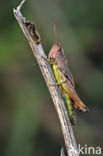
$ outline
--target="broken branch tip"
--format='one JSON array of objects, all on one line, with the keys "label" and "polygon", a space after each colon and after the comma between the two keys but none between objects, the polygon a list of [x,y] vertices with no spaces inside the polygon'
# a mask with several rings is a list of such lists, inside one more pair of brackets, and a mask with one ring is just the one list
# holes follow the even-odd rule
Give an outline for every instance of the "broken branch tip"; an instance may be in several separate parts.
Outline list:
[{"label": "broken branch tip", "polygon": [[20,4],[17,8],[17,9],[19,12],[25,2],[25,0],[22,0]]}]

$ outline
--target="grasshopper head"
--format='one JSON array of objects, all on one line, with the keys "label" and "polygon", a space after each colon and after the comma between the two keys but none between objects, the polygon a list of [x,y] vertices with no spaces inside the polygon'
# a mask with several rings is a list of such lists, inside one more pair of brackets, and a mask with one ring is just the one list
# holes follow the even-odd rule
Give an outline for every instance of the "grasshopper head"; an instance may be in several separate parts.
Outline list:
[{"label": "grasshopper head", "polygon": [[48,57],[51,61],[54,60],[55,65],[57,61],[57,60],[61,58],[62,56],[63,58],[63,53],[62,46],[58,43],[56,42],[52,47],[50,50]]}]

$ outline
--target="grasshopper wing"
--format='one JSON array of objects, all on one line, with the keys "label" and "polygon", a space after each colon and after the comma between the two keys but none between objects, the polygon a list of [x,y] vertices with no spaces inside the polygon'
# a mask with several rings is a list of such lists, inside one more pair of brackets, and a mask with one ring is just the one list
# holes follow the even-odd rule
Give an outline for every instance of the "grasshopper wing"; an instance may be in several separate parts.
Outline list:
[{"label": "grasshopper wing", "polygon": [[75,88],[74,78],[73,77],[69,67],[68,68],[68,64],[65,58],[65,63],[58,67],[58,71],[59,69],[63,75],[68,79],[69,82],[70,80],[71,85]]},{"label": "grasshopper wing", "polygon": [[82,102],[75,90],[75,89],[71,83],[68,79],[61,71],[61,70],[58,69],[59,74],[60,74],[63,81],[64,82],[61,82],[62,87],[63,87],[66,92],[75,103],[74,102],[74,107],[84,112],[87,112],[88,110],[87,106]]},{"label": "grasshopper wing", "polygon": [[68,68],[68,64],[65,64],[65,68],[64,68],[65,70],[64,74],[66,78],[70,81],[74,88],[75,88],[75,84],[73,76],[69,67]]}]

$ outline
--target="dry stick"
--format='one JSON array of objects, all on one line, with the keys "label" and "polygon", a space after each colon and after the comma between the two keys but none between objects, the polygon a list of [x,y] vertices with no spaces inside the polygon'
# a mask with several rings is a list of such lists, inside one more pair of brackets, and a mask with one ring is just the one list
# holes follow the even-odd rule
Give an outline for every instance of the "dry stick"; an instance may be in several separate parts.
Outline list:
[{"label": "dry stick", "polygon": [[65,156],[64,150],[62,146],[61,151],[61,156]]},{"label": "dry stick", "polygon": [[[35,41],[32,37],[25,24],[26,19],[23,17],[20,11],[20,10],[23,5],[25,1],[26,0],[23,0],[19,6],[15,9],[13,10],[14,12],[15,17],[19,24],[32,49],[34,55],[38,63],[45,80],[49,90],[55,106],[56,110],[58,114],[61,125],[64,138],[67,152],[68,156],[79,156],[78,149],[77,151],[77,146],[73,132],[72,128],[65,105],[60,93],[58,86],[50,86],[50,84],[55,84],[56,82],[54,76],[54,75],[50,66],[48,62],[42,57],[47,58],[44,51],[42,46],[40,42],[39,45],[36,41],[36,38]],[[64,153],[62,150],[61,155],[64,155]],[[35,32],[34,35],[37,35]]]}]

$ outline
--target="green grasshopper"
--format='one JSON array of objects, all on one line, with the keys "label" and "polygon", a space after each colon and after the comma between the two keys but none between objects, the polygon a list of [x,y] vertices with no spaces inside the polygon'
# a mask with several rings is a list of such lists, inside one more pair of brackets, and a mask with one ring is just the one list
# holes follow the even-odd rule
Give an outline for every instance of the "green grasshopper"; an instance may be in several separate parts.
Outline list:
[{"label": "green grasshopper", "polygon": [[[48,57],[48,60],[52,66],[53,71],[58,85],[59,85],[60,90],[65,102],[69,113],[69,118],[70,116],[71,123],[75,124],[75,117],[74,113],[75,114],[73,110],[74,108],[79,110],[80,111],[84,112],[88,112],[89,109],[87,107],[81,100],[75,90],[75,86],[73,77],[71,72],[68,66],[68,64],[66,58],[65,58],[63,49],[61,45],[56,41],[50,50]],[[56,32],[55,30],[54,32]],[[72,102],[73,100],[73,104]],[[55,26],[54,27],[55,29]]]}]

